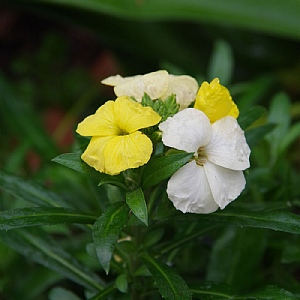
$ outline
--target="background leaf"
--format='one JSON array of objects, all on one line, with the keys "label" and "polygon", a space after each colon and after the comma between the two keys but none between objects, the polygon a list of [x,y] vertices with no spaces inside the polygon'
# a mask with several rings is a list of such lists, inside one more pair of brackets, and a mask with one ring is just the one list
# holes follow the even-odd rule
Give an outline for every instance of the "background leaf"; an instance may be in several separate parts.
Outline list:
[{"label": "background leaf", "polygon": [[49,300],[62,300],[60,299],[69,300],[80,300],[80,298],[75,295],[75,294],[70,291],[69,291],[66,289],[58,287],[54,288],[49,292]]},{"label": "background leaf", "polygon": [[93,215],[79,212],[62,208],[43,208],[37,207],[35,208],[26,208],[10,210],[0,212],[0,230],[7,230],[16,228],[32,226],[51,225],[67,223],[91,224],[96,221],[96,217]]},{"label": "background leaf", "polygon": [[85,287],[92,291],[99,291],[103,289],[104,283],[90,270],[79,262],[67,252],[43,230],[37,227],[27,229],[15,229],[8,232],[4,231],[0,231],[0,236],[3,242],[26,257],[46,267],[59,273]]},{"label": "background leaf", "polygon": [[242,129],[245,130],[252,125],[252,124],[263,116],[266,115],[267,111],[264,107],[258,106],[251,106],[253,107],[249,107],[246,111],[241,111],[239,116],[238,118],[238,122]]},{"label": "background leaf", "polygon": [[193,293],[193,297],[197,299],[205,300],[214,299],[222,299],[243,300],[247,299],[256,300],[261,300],[265,299],[272,300],[290,300],[299,299],[291,293],[277,286],[272,285],[265,287],[259,291],[243,295],[239,295],[235,292],[234,292],[230,286],[223,284],[211,282],[204,282],[206,283],[192,285],[191,290]]},{"label": "background leaf", "polygon": [[[214,244],[210,257],[206,279],[210,282],[222,282],[235,287],[236,292],[251,289],[259,283],[261,279],[259,266],[260,266],[263,259],[263,255],[266,247],[266,231],[250,228],[239,228],[230,226],[225,228]],[[243,238],[247,235],[247,239]]]},{"label": "background leaf", "polygon": [[277,286],[271,285],[269,286],[267,286],[263,289],[257,292],[252,293],[245,296],[243,297],[251,298],[259,300],[261,299],[280,300],[291,300],[298,299],[298,297],[297,297],[288,291],[285,290]]},{"label": "background leaf", "polygon": [[215,78],[219,78],[221,84],[225,86],[226,86],[230,83],[234,66],[233,65],[233,54],[230,46],[226,41],[222,40],[217,40],[214,45],[214,47],[210,61],[208,73],[208,77],[209,81],[213,80]]},{"label": "background leaf", "polygon": [[[240,0],[216,1],[212,2],[208,0],[194,1],[175,0],[175,1],[168,0],[164,1],[155,0],[142,3],[142,4],[128,0],[86,0],[85,2],[69,0],[52,0],[50,1],[40,0],[38,1],[27,1],[27,5],[34,5],[40,9],[52,8],[61,9],[66,7],[70,9],[84,9],[88,14],[92,12],[113,15],[125,18],[131,18],[143,20],[184,20],[205,22],[239,26],[245,28],[298,39],[300,38],[299,30],[300,26],[300,22],[298,17],[299,5],[298,1],[289,0],[284,3],[274,0],[270,0],[267,2],[254,2],[250,0]],[[9,5],[23,5],[22,1],[18,0],[11,0]]]},{"label": "background leaf", "polygon": [[0,171],[0,187],[4,190],[18,198],[34,204],[36,205],[43,206],[67,207],[72,206],[61,199],[57,194],[50,190],[42,187],[35,182],[30,180],[26,180],[20,177],[7,173],[3,171]]},{"label": "background leaf", "polygon": [[266,124],[261,126],[255,127],[246,131],[245,134],[247,142],[250,148],[252,148],[256,145],[269,133],[276,128],[276,125],[274,124]]}]

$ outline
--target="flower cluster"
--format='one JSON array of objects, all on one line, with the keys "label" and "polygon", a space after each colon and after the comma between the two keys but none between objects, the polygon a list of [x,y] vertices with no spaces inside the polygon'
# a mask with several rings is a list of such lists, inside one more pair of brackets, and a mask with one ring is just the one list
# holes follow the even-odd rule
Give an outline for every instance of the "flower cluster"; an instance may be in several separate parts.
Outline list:
[{"label": "flower cluster", "polygon": [[[221,85],[216,77],[211,83],[203,82],[198,91],[198,84],[195,79],[189,76],[177,76],[171,75],[166,71],[163,70],[147,74],[124,78],[119,75],[110,77],[101,82],[114,87],[114,91],[117,97],[116,101],[109,101],[99,108],[94,115],[88,117],[78,125],[77,131],[80,135],[92,137],[89,144],[82,157],[85,162],[99,171],[111,175],[115,175],[125,170],[139,167],[147,163],[150,159],[153,149],[151,139],[140,130],[156,125],[161,132],[163,145],[194,154],[192,160],[175,172],[168,181],[167,192],[169,198],[177,209],[183,212],[202,213],[210,213],[215,211],[219,208],[224,209],[228,204],[239,196],[246,184],[243,171],[250,166],[249,160],[250,150],[243,132],[236,119],[239,114],[239,110],[233,101],[227,88]],[[167,101],[171,95],[176,95],[176,101],[180,106],[179,111],[173,112],[161,123],[161,115],[152,108],[156,106],[143,106],[143,97],[148,96],[154,101]]]}]

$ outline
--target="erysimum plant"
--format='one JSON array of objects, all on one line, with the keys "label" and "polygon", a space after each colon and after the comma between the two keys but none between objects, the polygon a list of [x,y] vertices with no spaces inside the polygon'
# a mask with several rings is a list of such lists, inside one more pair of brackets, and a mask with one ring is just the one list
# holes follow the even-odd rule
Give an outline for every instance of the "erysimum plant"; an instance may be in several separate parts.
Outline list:
[{"label": "erysimum plant", "polygon": [[[207,236],[206,242],[198,242],[203,235],[224,224],[266,228],[293,233],[300,233],[300,220],[296,215],[279,212],[250,210],[251,199],[245,204],[246,195],[240,200],[246,186],[245,170],[250,168],[250,146],[274,127],[253,125],[266,112],[261,107],[253,107],[239,116],[239,111],[227,88],[216,78],[199,86],[195,79],[189,76],[175,76],[162,70],[152,73],[130,77],[112,76],[102,82],[115,88],[116,99],[108,101],[95,112],[79,123],[76,132],[86,140],[78,151],[57,156],[53,161],[89,176],[93,180],[85,187],[89,197],[95,197],[98,207],[81,209],[85,205],[72,202],[65,202],[57,195],[44,190],[32,183],[28,189],[19,178],[0,172],[2,187],[17,197],[24,197],[38,206],[2,212],[0,220],[3,241],[12,248],[77,283],[83,288],[85,299],[166,299],[170,300],[207,299],[294,299],[292,294],[274,285],[263,287],[261,291],[244,294],[240,291],[232,291],[225,286],[210,282],[217,277],[210,270],[206,279],[201,274],[206,266],[193,258],[211,242],[211,236]],[[5,231],[22,227],[61,224],[82,224],[75,229],[84,232],[88,237],[83,244],[87,254],[93,261],[90,268],[71,255],[43,229],[13,231]],[[219,265],[217,258],[223,242],[227,247],[232,235],[219,239],[214,249],[212,264]],[[61,299],[77,299],[75,295],[63,289],[56,291]],[[195,270],[195,275],[189,269]]]}]

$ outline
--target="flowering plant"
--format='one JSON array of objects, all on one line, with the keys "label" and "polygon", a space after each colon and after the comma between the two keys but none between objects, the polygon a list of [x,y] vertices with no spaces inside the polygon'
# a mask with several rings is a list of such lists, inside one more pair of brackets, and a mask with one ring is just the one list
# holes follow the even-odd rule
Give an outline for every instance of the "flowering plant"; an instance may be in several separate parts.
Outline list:
[{"label": "flowering plant", "polygon": [[[194,269],[198,275],[200,268],[192,257],[198,255],[199,247],[206,248],[206,237],[211,244],[211,236],[206,235],[220,225],[236,225],[267,228],[296,233],[300,222],[295,216],[272,212],[257,212],[257,206],[248,201],[246,185],[249,175],[251,146],[265,135],[270,139],[273,126],[258,124],[266,110],[259,107],[253,107],[241,113],[234,102],[228,89],[216,78],[209,83],[205,81],[199,85],[195,79],[187,75],[175,76],[163,70],[131,77],[112,76],[102,81],[103,84],[113,86],[116,97],[100,106],[95,113],[84,118],[76,128],[80,142],[80,150],[58,156],[52,161],[91,177],[85,191],[92,190],[90,196],[95,197],[97,205],[84,213],[81,208],[86,203],[64,202],[55,194],[44,191],[32,184],[30,197],[42,206],[1,213],[0,223],[5,230],[21,227],[67,223],[82,224],[76,228],[88,232],[91,239],[86,243],[86,253],[94,259],[89,269],[67,253],[42,230],[22,231],[8,235],[1,233],[2,238],[7,244],[49,268],[62,273],[68,278],[84,287],[86,299],[94,300],[101,299],[185,299],[213,297],[229,298],[234,292],[227,292],[227,287],[218,285],[218,275],[208,270],[207,281],[189,273],[189,268]],[[232,236],[223,235],[212,248],[212,265],[219,265],[220,244],[230,247],[237,235],[235,228]],[[26,192],[20,180],[7,174],[1,174],[4,188],[16,194],[10,183],[18,184],[20,191]],[[268,286],[261,293],[289,296],[289,292]],[[294,218],[295,227],[284,221],[288,217]],[[250,241],[264,238],[250,233]],[[244,297],[259,299],[251,292]],[[178,274],[176,266],[184,270],[184,274]],[[43,207],[44,202],[55,207]],[[254,208],[249,210],[249,202]],[[209,270],[219,269],[215,266]]]},{"label": "flowering plant", "polygon": [[[174,76],[163,70],[147,74],[124,78],[118,75],[107,78],[101,82],[113,86],[117,97],[115,101],[108,101],[92,115],[84,119],[78,126],[77,131],[80,135],[92,137],[80,158],[91,167],[100,172],[102,177],[100,184],[111,184],[123,188],[126,197],[118,199],[109,199],[104,212],[95,223],[93,232],[94,244],[98,259],[107,275],[112,263],[123,263],[123,257],[113,258],[116,245],[121,238],[131,241],[136,238],[133,234],[123,230],[133,218],[136,222],[141,222],[146,226],[153,225],[163,216],[158,216],[161,207],[171,201],[176,209],[183,212],[206,214],[212,213],[219,208],[224,209],[229,203],[237,198],[245,187],[246,181],[243,173],[250,165],[249,161],[250,151],[243,131],[236,120],[239,112],[226,87],[222,86],[217,78],[210,83],[203,82],[199,90],[196,80],[189,76]],[[191,299],[191,293],[182,278],[147,254],[142,246],[135,271],[138,272],[143,262],[156,281],[162,296],[168,299]],[[178,284],[173,292],[173,296],[168,296],[172,286],[165,287],[165,275],[176,278]],[[123,285],[132,284],[127,276],[122,276]],[[66,160],[59,157],[55,161],[66,165]],[[162,194],[154,196],[159,188]],[[167,179],[167,188],[163,190]],[[122,291],[121,287],[116,287]]]}]

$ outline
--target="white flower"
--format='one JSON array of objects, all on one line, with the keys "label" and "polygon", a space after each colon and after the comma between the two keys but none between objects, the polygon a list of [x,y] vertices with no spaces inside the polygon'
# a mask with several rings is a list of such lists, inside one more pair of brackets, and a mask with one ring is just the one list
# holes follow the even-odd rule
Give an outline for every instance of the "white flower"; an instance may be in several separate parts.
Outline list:
[{"label": "white flower", "polygon": [[167,146],[186,151],[195,153],[195,159],[191,161],[178,170],[170,179],[168,183],[167,191],[169,198],[177,209],[183,212],[202,213],[210,213],[216,211],[219,207],[222,209],[232,201],[237,198],[244,188],[246,182],[243,174],[243,170],[247,169],[250,165],[249,161],[250,149],[246,141],[243,131],[238,124],[235,118],[228,116],[221,119],[211,124],[208,118],[203,112],[193,108],[187,108],[160,124],[159,127],[162,132],[162,137],[163,143]]},{"label": "white flower", "polygon": [[172,94],[176,94],[176,100],[179,105],[181,110],[189,106],[195,100],[198,89],[198,82],[193,78],[186,75],[177,76],[169,74],[164,70],[158,71],[146,74],[123,78],[123,77],[119,75],[108,77],[101,82],[106,85],[114,86],[114,91],[117,96],[133,96],[137,101],[141,102],[144,93],[147,93],[151,99],[159,99],[164,100]]}]

